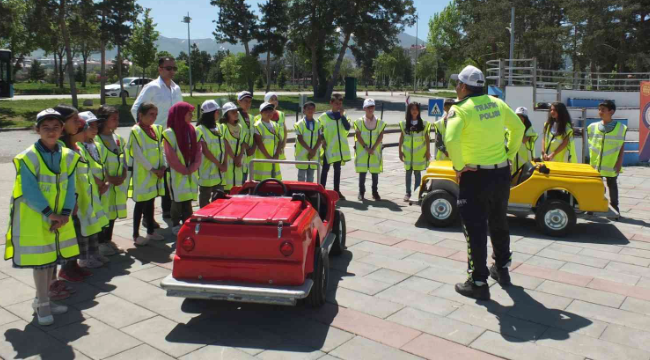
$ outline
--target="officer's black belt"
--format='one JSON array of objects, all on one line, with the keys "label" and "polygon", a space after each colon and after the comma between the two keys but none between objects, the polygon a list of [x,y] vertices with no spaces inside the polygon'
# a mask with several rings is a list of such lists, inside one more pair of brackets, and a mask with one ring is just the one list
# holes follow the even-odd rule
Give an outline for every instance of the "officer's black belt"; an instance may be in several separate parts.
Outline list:
[{"label": "officer's black belt", "polygon": [[503,162],[498,164],[488,165],[477,165],[467,164],[466,166],[467,168],[478,169],[496,169],[508,167],[509,165],[508,161],[507,160]]}]

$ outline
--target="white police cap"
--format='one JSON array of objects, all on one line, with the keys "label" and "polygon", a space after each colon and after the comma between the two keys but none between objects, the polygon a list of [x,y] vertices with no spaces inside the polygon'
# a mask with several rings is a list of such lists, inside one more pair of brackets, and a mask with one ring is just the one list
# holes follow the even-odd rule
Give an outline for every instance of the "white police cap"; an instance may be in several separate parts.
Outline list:
[{"label": "white police cap", "polygon": [[516,114],[520,114],[526,116],[528,116],[528,109],[525,107],[518,107],[515,111]]},{"label": "white police cap", "polygon": [[63,123],[64,123],[64,120],[62,115],[57,111],[51,108],[48,108],[38,113],[36,119],[36,123],[37,125],[41,122],[46,119],[52,118],[57,119]]},{"label": "white police cap", "polygon": [[218,104],[215,100],[207,100],[201,104],[201,111],[204,113],[214,112],[215,111],[220,110],[220,106]]},{"label": "white police cap", "polygon": [[451,80],[459,81],[467,85],[474,87],[483,87],[485,84],[485,78],[483,72],[477,68],[473,66],[469,65],[464,68],[459,74],[455,74],[451,75]]},{"label": "white police cap", "polygon": [[363,105],[363,109],[367,108],[368,107],[374,107],[375,105],[375,101],[373,99],[369,98],[367,99],[365,99]]},{"label": "white police cap", "polygon": [[234,103],[230,102],[229,102],[225,104],[224,105],[222,108],[222,112],[224,115],[230,111],[237,111],[237,107]]},{"label": "white police cap", "polygon": [[100,120],[90,111],[86,111],[78,114],[81,119],[85,120],[85,121],[87,124],[98,121]]},{"label": "white police cap", "polygon": [[265,102],[261,104],[259,109],[260,111],[260,113],[265,110],[270,108],[271,109],[273,110],[274,109],[274,105],[268,102]]}]

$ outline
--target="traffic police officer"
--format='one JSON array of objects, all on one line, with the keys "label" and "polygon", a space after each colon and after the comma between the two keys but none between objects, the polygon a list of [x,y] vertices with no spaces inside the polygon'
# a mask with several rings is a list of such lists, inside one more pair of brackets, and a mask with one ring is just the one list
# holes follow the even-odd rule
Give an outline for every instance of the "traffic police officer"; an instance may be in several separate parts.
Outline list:
[{"label": "traffic police officer", "polygon": [[[484,94],[485,77],[480,70],[472,66],[468,66],[459,74],[452,75],[452,80],[457,81],[456,90],[459,101],[451,109],[448,115],[445,143],[456,173],[456,177],[460,187],[458,205],[468,246],[468,281],[455,285],[455,290],[462,295],[478,299],[489,299],[488,274],[503,285],[508,285],[510,281],[508,270],[511,260],[509,231],[506,217],[510,188],[510,172],[508,158],[512,158],[518,150],[524,134],[524,125],[512,109],[503,101]],[[495,264],[487,271],[487,231],[489,227],[494,253]],[[511,132],[506,150],[504,146],[505,128]]]}]

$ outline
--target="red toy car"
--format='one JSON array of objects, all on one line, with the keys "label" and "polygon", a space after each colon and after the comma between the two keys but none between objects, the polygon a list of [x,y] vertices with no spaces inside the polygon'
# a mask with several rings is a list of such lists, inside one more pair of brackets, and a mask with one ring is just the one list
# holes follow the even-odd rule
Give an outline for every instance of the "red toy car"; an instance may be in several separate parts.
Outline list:
[{"label": "red toy car", "polygon": [[[209,205],[195,212],[183,225],[178,235],[172,274],[162,280],[161,285],[167,292],[167,296],[190,298],[287,305],[295,305],[299,299],[305,299],[312,306],[324,305],[327,291],[329,272],[329,254],[338,255],[345,249],[346,235],[346,225],[343,213],[336,209],[337,193],[323,188],[320,184],[292,181],[283,182],[276,179],[268,179],[261,182],[248,182],[240,187],[234,187],[229,195],[222,194]],[[273,162],[294,164],[302,162],[276,160]],[[251,178],[253,169],[251,162]]]}]

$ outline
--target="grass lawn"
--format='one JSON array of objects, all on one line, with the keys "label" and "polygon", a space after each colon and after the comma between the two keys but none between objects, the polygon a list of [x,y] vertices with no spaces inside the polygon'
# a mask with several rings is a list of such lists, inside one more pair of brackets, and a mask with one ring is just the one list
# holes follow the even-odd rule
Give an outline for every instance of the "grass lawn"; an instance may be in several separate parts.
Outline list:
[{"label": "grass lawn", "polygon": [[[32,100],[0,101],[0,128],[23,128],[32,126],[35,120],[36,114],[44,109],[53,107],[59,104],[70,104],[70,100],[64,99],[51,99],[47,100]],[[120,111],[120,123],[124,126],[129,126],[135,123],[130,112],[134,99],[127,99],[127,106],[122,106],[120,98],[107,98],[107,104],[117,106]],[[298,96],[280,96],[280,102],[279,109],[284,111],[287,116],[294,116],[299,107],[299,100]],[[196,106],[195,117],[201,104],[206,100],[213,99],[223,105],[225,102],[232,101],[236,103],[236,97],[233,95],[231,99],[226,96],[216,98],[203,96],[185,97],[185,101]],[[263,95],[255,95],[253,101],[252,109],[251,113],[256,116],[259,112],[259,107],[263,101]],[[363,99],[358,99],[353,101],[344,101],[344,108],[361,108]],[[317,107],[316,112],[322,112],[329,109],[329,102],[324,100],[316,100]],[[80,105],[79,111],[96,111],[99,107],[99,99],[94,99],[93,106],[85,107]],[[84,100],[80,99],[78,103],[82,104]]]}]

